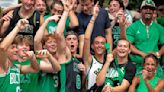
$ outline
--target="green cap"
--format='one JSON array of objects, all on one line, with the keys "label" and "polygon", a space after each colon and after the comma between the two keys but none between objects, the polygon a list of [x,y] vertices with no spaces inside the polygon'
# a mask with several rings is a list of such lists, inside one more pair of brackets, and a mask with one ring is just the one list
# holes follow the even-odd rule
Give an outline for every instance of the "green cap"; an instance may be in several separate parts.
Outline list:
[{"label": "green cap", "polygon": [[140,8],[142,9],[144,6],[149,6],[154,8],[154,10],[156,6],[155,5],[154,1],[150,0],[144,0],[142,3]]}]

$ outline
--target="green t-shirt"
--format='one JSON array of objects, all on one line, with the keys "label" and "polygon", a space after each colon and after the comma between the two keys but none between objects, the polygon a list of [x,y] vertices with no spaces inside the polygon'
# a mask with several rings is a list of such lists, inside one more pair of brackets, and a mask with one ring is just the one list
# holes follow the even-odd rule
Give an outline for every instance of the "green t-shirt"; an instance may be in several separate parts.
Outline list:
[{"label": "green t-shirt", "polygon": [[[21,92],[39,92],[38,89],[38,83],[39,73],[29,73],[27,74],[21,74],[20,77],[20,84]],[[25,60],[27,61],[21,62],[15,61],[14,64],[29,65],[30,65],[30,60]],[[40,63],[40,59],[37,59],[38,63]]]},{"label": "green t-shirt", "polygon": [[[53,34],[55,31],[58,24],[59,23],[57,23],[53,21],[51,22],[49,22],[46,28],[47,29],[49,34]],[[69,16],[66,21],[66,26],[65,27],[64,34],[66,34],[66,28],[70,27],[69,26],[70,20]],[[52,15],[46,15],[48,16],[44,16],[44,18],[45,20],[51,16]]]},{"label": "green t-shirt", "polygon": [[12,66],[12,68],[11,66],[6,74],[1,74],[0,77],[0,92],[21,92],[20,89],[20,71],[18,67],[16,66]]},{"label": "green t-shirt", "polygon": [[39,80],[39,87],[40,91],[38,92],[58,92],[58,74],[56,73],[42,73],[44,72],[40,73]]},{"label": "green t-shirt", "polygon": [[[146,86],[145,82],[142,75],[138,76],[140,77],[140,82],[135,92],[148,92],[148,90]],[[151,88],[155,88],[157,84],[158,80],[158,77],[154,77],[153,79],[149,80],[149,84],[153,87]]]},{"label": "green t-shirt", "polygon": [[[130,42],[139,50],[145,53],[153,52],[157,52],[159,50],[158,48],[158,44],[164,44],[164,28],[160,25],[154,22],[153,22],[148,26],[145,25],[142,21],[143,20],[139,20],[129,26],[126,31],[127,37]],[[132,61],[136,62],[137,66],[137,71],[143,69],[141,68],[142,66],[143,58],[138,55],[131,54],[130,57]]]}]

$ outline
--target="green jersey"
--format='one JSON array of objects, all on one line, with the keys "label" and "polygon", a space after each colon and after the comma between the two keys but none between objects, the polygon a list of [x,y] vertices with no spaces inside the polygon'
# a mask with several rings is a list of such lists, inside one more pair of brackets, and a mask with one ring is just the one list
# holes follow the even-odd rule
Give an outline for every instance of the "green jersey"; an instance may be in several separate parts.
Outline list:
[{"label": "green jersey", "polygon": [[[146,86],[145,82],[142,75],[140,75],[140,83],[137,88],[136,91],[137,92],[148,92],[148,90]],[[154,77],[153,79],[149,80],[149,84],[153,87],[151,88],[155,88],[157,84],[158,81],[158,77]]]},{"label": "green jersey", "polygon": [[12,68],[11,66],[6,74],[1,74],[0,77],[0,92],[21,92],[20,87],[20,71],[18,67],[16,66],[12,66]]},{"label": "green jersey", "polygon": [[[49,22],[46,28],[47,29],[49,34],[54,34],[55,31],[58,24],[57,22],[51,21],[53,22]],[[70,27],[69,26],[70,20],[69,16],[66,21],[66,27],[65,25],[64,35],[66,32],[66,28]],[[48,15],[44,17],[45,20],[51,16],[53,15]]]},{"label": "green jersey", "polygon": [[[143,20],[139,20],[129,26],[126,31],[127,37],[130,42],[139,50],[147,54],[147,53],[152,52],[157,52],[159,50],[158,45],[160,44],[164,44],[164,35],[163,37],[164,32],[164,28],[160,25],[154,22],[153,22],[148,26],[145,25],[142,21]],[[136,62],[137,70],[138,71],[142,70],[142,66],[143,58],[141,56],[132,54],[131,53],[130,57],[132,61]]]},{"label": "green jersey", "polygon": [[[26,74],[21,74],[20,77],[20,87],[22,91],[20,92],[39,92],[38,89],[38,83],[39,73],[30,73]],[[21,62],[15,61],[14,64],[29,65],[30,65],[30,60],[25,60],[27,61]],[[38,62],[40,62],[40,59],[37,59]]]},{"label": "green jersey", "polygon": [[39,87],[40,91],[38,92],[58,92],[58,74],[56,73],[42,73],[44,72],[40,73],[39,80]]}]

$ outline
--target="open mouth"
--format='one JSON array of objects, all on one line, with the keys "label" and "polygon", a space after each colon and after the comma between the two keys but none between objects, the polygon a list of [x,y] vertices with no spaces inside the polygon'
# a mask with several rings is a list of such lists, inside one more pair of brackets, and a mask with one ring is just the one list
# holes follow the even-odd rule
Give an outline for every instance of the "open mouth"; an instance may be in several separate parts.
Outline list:
[{"label": "open mouth", "polygon": [[72,49],[76,46],[73,45],[71,45],[71,49]]}]

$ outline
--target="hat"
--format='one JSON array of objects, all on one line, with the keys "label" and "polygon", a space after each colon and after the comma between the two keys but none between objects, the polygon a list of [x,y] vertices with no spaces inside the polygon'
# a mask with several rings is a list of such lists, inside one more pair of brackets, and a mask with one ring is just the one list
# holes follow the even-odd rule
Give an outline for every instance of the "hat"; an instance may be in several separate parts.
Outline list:
[{"label": "hat", "polygon": [[155,9],[156,6],[155,5],[154,1],[150,0],[144,0],[141,5],[140,9],[141,9],[145,6],[149,6]]}]

